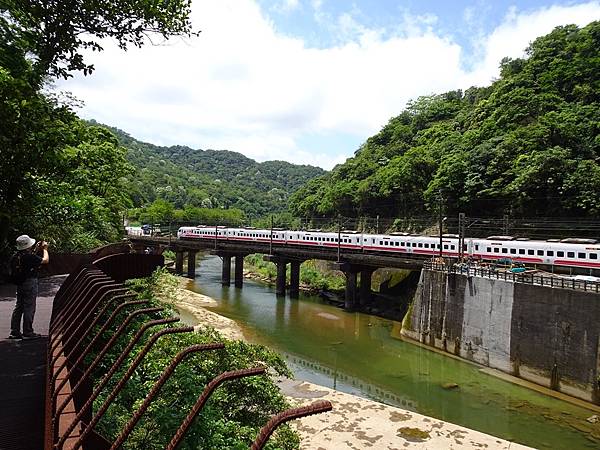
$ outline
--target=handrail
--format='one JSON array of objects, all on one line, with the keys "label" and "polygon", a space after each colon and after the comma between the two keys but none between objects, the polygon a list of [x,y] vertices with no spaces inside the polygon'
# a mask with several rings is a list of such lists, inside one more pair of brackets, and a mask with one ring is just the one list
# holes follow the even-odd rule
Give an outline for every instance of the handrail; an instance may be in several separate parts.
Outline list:
[{"label": "handrail", "polygon": [[518,273],[506,271],[500,271],[491,267],[474,266],[461,264],[449,265],[429,261],[424,264],[424,269],[427,270],[487,278],[501,279],[511,282],[555,288],[579,290],[586,292],[600,293],[600,282],[561,277],[559,276],[551,276],[533,273],[523,272]]}]

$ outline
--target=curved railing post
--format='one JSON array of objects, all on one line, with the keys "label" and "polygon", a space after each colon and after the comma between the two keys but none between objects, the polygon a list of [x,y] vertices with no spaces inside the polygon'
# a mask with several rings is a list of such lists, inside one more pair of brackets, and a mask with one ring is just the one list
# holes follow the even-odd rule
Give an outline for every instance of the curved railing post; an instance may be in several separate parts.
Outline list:
[{"label": "curved railing post", "polygon": [[125,426],[115,441],[110,448],[110,450],[115,450],[119,448],[127,438],[141,418],[162,387],[174,372],[176,368],[183,359],[190,354],[205,351],[225,348],[223,343],[210,343],[208,344],[199,344],[191,346],[178,353],[162,374],[151,390],[138,410],[133,415],[129,422]]},{"label": "curved railing post", "polygon": [[320,400],[309,405],[284,411],[273,417],[269,421],[260,431],[257,437],[251,447],[251,450],[258,450],[262,449],[271,435],[278,426],[288,421],[299,418],[332,410],[332,406],[331,402],[324,400]]},{"label": "curved railing post", "polygon": [[201,410],[212,393],[219,385],[226,381],[246,377],[265,374],[266,368],[264,367],[256,367],[258,368],[253,368],[224,372],[210,381],[192,408],[190,412],[186,417],[165,449],[168,450],[173,450],[178,446],[200,410]]}]

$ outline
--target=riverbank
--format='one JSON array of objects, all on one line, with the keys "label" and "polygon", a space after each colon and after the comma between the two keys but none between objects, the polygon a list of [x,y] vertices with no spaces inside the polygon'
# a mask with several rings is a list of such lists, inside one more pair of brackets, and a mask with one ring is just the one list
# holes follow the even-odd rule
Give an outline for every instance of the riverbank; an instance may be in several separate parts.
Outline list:
[{"label": "riverbank", "polygon": [[[333,390],[300,380],[280,380],[280,387],[294,405],[302,405],[310,403],[316,399],[330,400],[334,411],[293,421],[302,438],[301,449],[315,449],[331,450],[348,447],[352,449],[375,448],[400,448],[405,447],[429,449],[466,448],[523,449],[530,448],[463,427],[363,398]],[[174,302],[177,309],[188,317],[193,317],[198,324],[209,325],[231,338],[244,339],[244,334],[236,322],[206,309],[217,303],[212,298],[186,290],[189,280],[182,279],[176,293]]]}]

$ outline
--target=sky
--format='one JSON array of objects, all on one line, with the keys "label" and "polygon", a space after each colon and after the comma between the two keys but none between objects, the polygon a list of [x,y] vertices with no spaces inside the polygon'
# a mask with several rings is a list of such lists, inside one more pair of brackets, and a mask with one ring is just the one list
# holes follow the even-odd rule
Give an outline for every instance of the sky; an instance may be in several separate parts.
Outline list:
[{"label": "sky", "polygon": [[56,82],[55,89],[73,93],[83,104],[78,115],[120,128],[139,140],[159,145],[186,145],[195,149],[224,149],[239,152],[258,161],[279,160],[330,168],[352,156],[365,140],[379,131],[393,117],[400,114],[410,100],[422,96],[489,84],[499,75],[498,64],[503,57],[522,57],[529,43],[560,25],[575,24],[582,26],[600,18],[600,0],[586,2],[531,0],[524,1],[486,0],[192,0],[193,29],[202,31],[197,38],[176,37],[165,43],[157,39],[139,49],[120,50],[110,41],[103,42],[104,52],[85,54],[96,69],[90,77],[77,74],[68,80]]}]

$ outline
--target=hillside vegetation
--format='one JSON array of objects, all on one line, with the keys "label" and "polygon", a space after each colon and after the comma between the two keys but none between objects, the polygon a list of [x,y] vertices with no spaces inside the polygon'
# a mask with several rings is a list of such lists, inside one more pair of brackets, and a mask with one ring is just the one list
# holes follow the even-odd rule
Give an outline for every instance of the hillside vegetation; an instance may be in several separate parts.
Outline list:
[{"label": "hillside vegetation", "polygon": [[574,25],[555,28],[553,32],[534,41],[527,50],[525,59],[504,59],[501,63],[501,76],[491,86],[420,97],[361,146],[352,157],[325,176],[311,181],[291,197],[291,211],[304,217],[341,215],[348,216],[366,215],[388,217],[414,215],[436,210],[440,201],[448,214],[463,212],[478,217],[508,214],[514,217],[551,216],[598,216],[600,209],[600,22],[594,22],[581,29]]},{"label": "hillside vegetation", "polygon": [[133,172],[126,177],[126,183],[134,206],[139,207],[153,202],[158,199],[166,200],[176,208],[182,209],[186,207],[235,209],[240,210],[250,217],[259,217],[269,213],[281,212],[286,209],[289,196],[308,181],[325,173],[323,169],[307,165],[296,165],[282,161],[270,161],[259,163],[239,153],[223,150],[196,150],[183,146],[162,147],[138,141],[120,130],[111,128],[127,151],[127,158],[134,168]]}]

